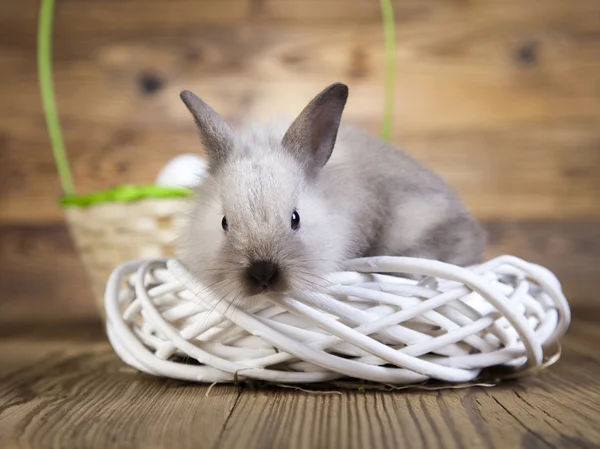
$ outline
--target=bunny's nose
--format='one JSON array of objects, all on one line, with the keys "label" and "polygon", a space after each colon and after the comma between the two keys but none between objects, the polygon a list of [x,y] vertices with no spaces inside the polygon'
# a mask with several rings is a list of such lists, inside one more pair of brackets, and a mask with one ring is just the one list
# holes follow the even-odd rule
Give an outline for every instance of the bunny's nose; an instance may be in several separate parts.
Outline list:
[{"label": "bunny's nose", "polygon": [[278,265],[272,262],[266,261],[258,261],[252,263],[249,267],[247,271],[249,281],[256,287],[262,291],[267,290],[269,286],[275,284],[279,279],[279,274],[280,270]]}]

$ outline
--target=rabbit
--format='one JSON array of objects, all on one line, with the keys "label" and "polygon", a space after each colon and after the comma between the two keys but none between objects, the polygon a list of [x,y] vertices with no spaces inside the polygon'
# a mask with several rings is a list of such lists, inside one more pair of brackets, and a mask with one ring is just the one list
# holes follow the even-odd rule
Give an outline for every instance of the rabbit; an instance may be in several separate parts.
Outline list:
[{"label": "rabbit", "polygon": [[345,259],[380,255],[403,256],[433,259],[464,266],[477,263],[482,255],[484,240],[482,229],[453,191],[442,179],[405,153],[382,140],[340,120],[350,91],[343,83],[334,83],[313,98],[296,119],[263,125],[251,125],[235,131],[208,105],[190,91],[183,91],[180,96],[195,120],[208,161],[208,176],[196,191],[196,204],[179,245],[179,258],[191,273],[208,288],[225,295],[232,294],[249,297],[264,293],[284,293],[297,289],[317,288],[328,272],[342,269]]}]

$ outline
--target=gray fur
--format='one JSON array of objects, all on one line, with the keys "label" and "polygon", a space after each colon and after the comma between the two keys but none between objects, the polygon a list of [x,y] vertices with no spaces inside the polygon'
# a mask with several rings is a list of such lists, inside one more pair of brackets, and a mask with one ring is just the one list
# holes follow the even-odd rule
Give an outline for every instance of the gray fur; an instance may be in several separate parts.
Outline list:
[{"label": "gray fur", "polygon": [[[481,229],[453,191],[443,180],[403,152],[355,127],[343,124],[337,129],[345,100],[344,89],[335,84],[326,89],[311,102],[290,128],[290,122],[248,126],[236,133],[222,132],[223,125],[215,126],[214,111],[199,108],[199,118],[191,107],[206,147],[216,142],[219,149],[205,148],[210,155],[211,175],[197,192],[197,205],[180,246],[182,260],[199,279],[224,295],[248,292],[244,274],[251,261],[272,260],[280,265],[283,279],[273,290],[315,287],[325,272],[337,269],[343,260],[353,257],[380,255],[397,255],[430,258],[461,265],[476,263],[481,257],[484,241]],[[327,155],[327,142],[315,152],[306,143],[313,142],[313,149],[333,134],[335,149]],[[299,231],[290,229],[290,218],[295,209],[301,216]],[[225,233],[220,225],[225,214],[230,228]],[[301,137],[308,130],[313,133],[308,137]],[[319,106],[315,115],[315,99]]]}]

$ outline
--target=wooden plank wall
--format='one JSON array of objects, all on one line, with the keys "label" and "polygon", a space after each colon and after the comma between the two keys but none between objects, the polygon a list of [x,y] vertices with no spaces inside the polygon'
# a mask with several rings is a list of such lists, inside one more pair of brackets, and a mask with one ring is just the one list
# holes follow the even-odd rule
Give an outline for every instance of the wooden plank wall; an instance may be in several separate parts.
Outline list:
[{"label": "wooden plank wall", "polygon": [[[397,33],[394,141],[436,170],[456,188],[490,233],[490,254],[512,253],[549,266],[559,274],[573,304],[595,302],[593,291],[600,260],[600,3],[596,0],[394,0]],[[54,61],[55,82],[63,129],[78,189],[87,192],[127,182],[149,183],[166,160],[182,152],[200,151],[192,123],[177,94],[184,88],[194,90],[234,123],[249,113],[261,117],[297,113],[307,100],[331,81],[348,82],[352,92],[345,118],[378,133],[383,103],[384,52],[378,0],[57,0]],[[3,319],[12,320],[26,315],[41,318],[90,313],[91,295],[55,200],[60,192],[42,114],[37,83],[35,52],[38,1],[0,2],[0,288]]]}]

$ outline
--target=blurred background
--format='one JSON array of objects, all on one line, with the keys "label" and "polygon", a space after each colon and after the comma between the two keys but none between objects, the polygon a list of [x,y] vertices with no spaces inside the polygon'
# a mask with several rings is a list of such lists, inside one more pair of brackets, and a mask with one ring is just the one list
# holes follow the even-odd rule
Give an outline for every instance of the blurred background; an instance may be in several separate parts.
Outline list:
[{"label": "blurred background", "polygon": [[[442,175],[459,193],[490,234],[488,256],[510,253],[547,266],[560,277],[573,308],[583,311],[595,303],[600,260],[600,4],[599,0],[395,0],[396,32],[396,77],[393,141]],[[234,124],[247,114],[267,118],[283,113],[295,114],[327,84],[341,80],[351,87],[345,119],[379,134],[384,100],[384,44],[379,0],[57,0],[53,44],[54,83],[65,141],[79,194],[127,183],[152,183],[162,166],[177,154],[201,151],[190,115],[177,97],[182,88],[193,90]],[[0,15],[0,322],[80,318],[95,314],[92,294],[57,202],[60,189],[41,106],[36,63],[37,0],[1,0]]]}]

